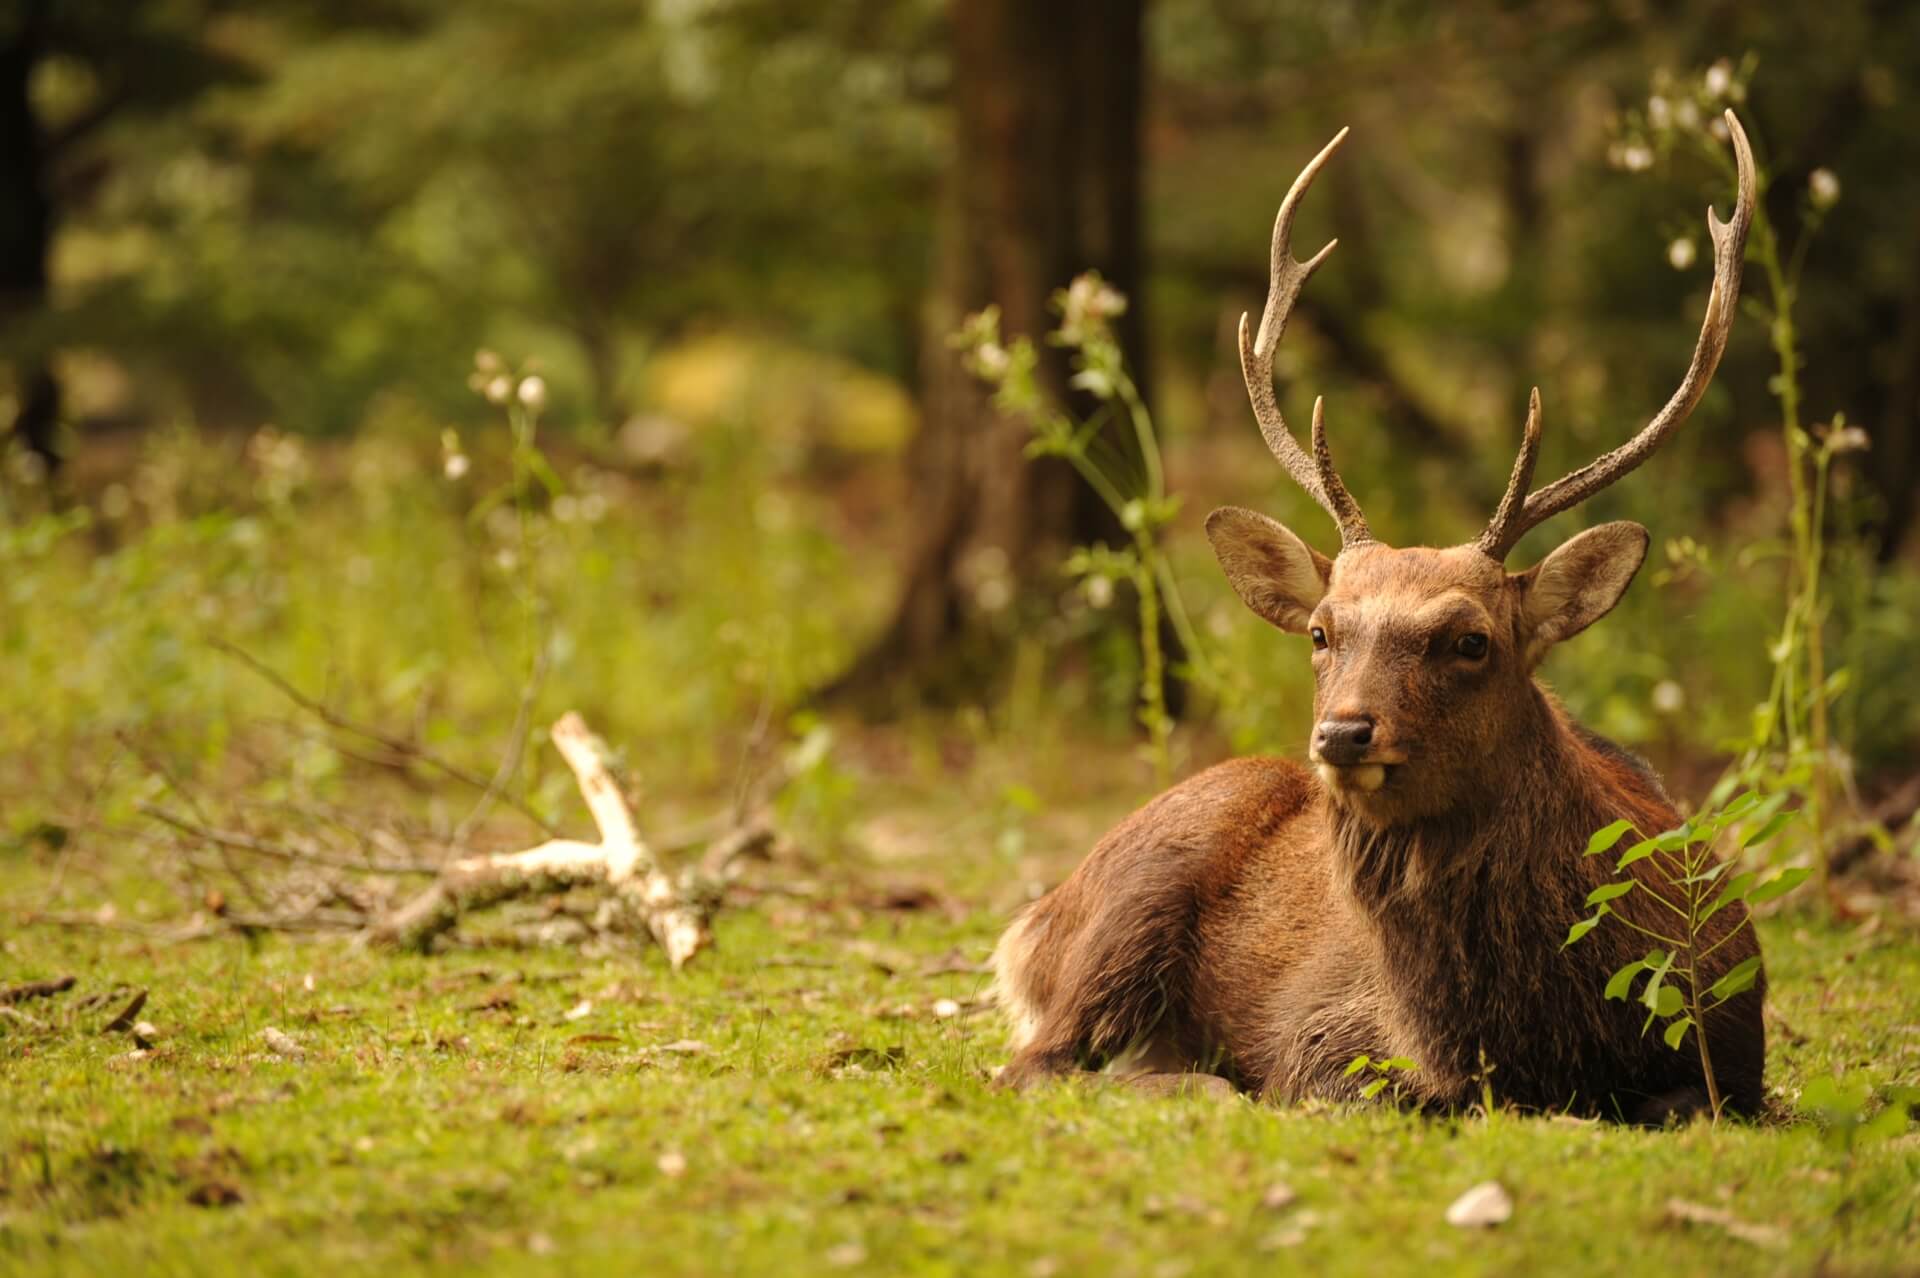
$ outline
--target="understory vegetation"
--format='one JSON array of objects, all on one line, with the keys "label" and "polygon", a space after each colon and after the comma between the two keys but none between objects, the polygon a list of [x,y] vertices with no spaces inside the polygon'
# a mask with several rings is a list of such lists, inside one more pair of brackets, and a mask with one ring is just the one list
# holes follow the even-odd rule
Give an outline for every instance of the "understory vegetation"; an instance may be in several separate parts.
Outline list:
[{"label": "understory vegetation", "polygon": [[[1215,1275],[1221,1273],[1911,1274],[1920,1244],[1920,301],[1912,119],[1920,7],[1420,5],[1143,0],[1037,6],[1014,0],[533,0],[26,4],[0,17],[0,1223],[0,1275],[529,1272]],[[1152,1097],[1095,1076],[1015,1094],[992,1085],[1009,1052],[986,963],[1006,923],[1164,786],[1234,755],[1305,756],[1314,687],[1307,639],[1279,634],[1236,599],[1201,530],[1214,507],[1256,507],[1331,552],[1331,524],[1262,444],[1236,362],[1234,320],[1260,308],[1283,178],[1347,125],[1354,141],[1300,213],[1299,245],[1343,242],[1294,318],[1270,380],[1298,426],[1323,390],[1333,452],[1382,543],[1454,546],[1485,526],[1537,382],[1543,481],[1627,441],[1672,393],[1714,284],[1699,206],[1731,207],[1730,135],[1753,137],[1759,188],[1740,311],[1693,417],[1641,469],[1516,544],[1511,571],[1603,520],[1643,523],[1652,549],[1620,605],[1538,671],[1575,718],[1649,762],[1685,821],[1591,832],[1597,886],[1567,945],[1645,934],[1595,998],[1635,1002],[1650,1040],[1709,1063],[1701,1029],[1727,1000],[1761,998],[1757,961],[1713,977],[1714,925],[1744,902],[1765,955],[1766,1109],[1647,1130],[1509,1108],[1492,1060],[1467,1111],[1405,1112],[1417,1059],[1355,1057],[1368,1105],[1269,1105],[1196,1087]]]},{"label": "understory vegetation", "polygon": [[[1043,650],[1051,695],[1015,683],[980,709],[875,726],[806,714],[768,721],[848,653],[852,626],[877,610],[869,547],[822,534],[832,515],[743,435],[716,428],[680,477],[640,476],[583,452],[551,459],[561,493],[482,509],[517,469],[506,428],[432,449],[374,438],[331,449],[264,435],[209,449],[162,437],[143,446],[122,499],[16,521],[7,530],[1,967],[8,982],[75,976],[73,987],[0,1014],[0,1265],[19,1272],[206,1272],[210,1257],[250,1272],[640,1263],[664,1273],[841,1268],[879,1272],[1249,1272],[1282,1263],[1355,1274],[1393,1265],[1536,1270],[1575,1250],[1600,1267],[1628,1262],[1766,1272],[1886,1270],[1920,1238],[1911,1194],[1920,1154],[1900,1115],[1916,1062],[1906,897],[1856,886],[1863,919],[1828,924],[1807,906],[1767,917],[1771,1116],[1660,1134],[1501,1111],[1430,1120],[1380,1109],[1280,1111],[1241,1101],[1148,1098],[1089,1085],[1018,1097],[988,1091],[1004,1030],[983,1004],[985,955],[1012,908],[1065,873],[1103,829],[1155,786],[1130,729],[1134,685]],[[415,759],[354,748],[226,650],[236,647],[311,696],[484,778],[500,759],[528,684],[527,583],[544,599],[551,656],[532,693],[534,724],[586,706],[635,785],[642,829],[659,836],[724,803],[757,749],[786,759],[791,778],[776,801],[784,846],[729,888],[712,949],[675,974],[655,952],[554,927],[591,909],[561,897],[464,926],[451,950],[419,957],[230,926],[273,863],[239,854],[196,862],[144,806],[294,846],[326,820],[401,834],[430,859],[477,796]],[[1189,721],[1171,743],[1184,770],[1245,744],[1294,751],[1306,694],[1295,664],[1191,564],[1178,568],[1214,641],[1263,674],[1264,715]],[[587,825],[570,775],[535,731],[516,782],[469,838],[507,849]],[[1562,691],[1600,714],[1644,677],[1600,661],[1562,661]],[[1488,1178],[1513,1195],[1513,1220],[1491,1232],[1446,1224],[1447,1204]],[[1714,678],[1678,663],[1660,677]]]}]

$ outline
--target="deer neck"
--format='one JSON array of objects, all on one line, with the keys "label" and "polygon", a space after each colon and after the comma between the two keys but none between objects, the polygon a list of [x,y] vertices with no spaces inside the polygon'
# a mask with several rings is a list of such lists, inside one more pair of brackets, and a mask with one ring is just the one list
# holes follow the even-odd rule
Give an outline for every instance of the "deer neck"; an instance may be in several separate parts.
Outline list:
[{"label": "deer neck", "polygon": [[1588,835],[1620,814],[1643,811],[1649,798],[1663,803],[1656,780],[1609,756],[1537,685],[1525,726],[1497,783],[1482,787],[1475,798],[1438,819],[1377,829],[1336,808],[1331,815],[1335,865],[1341,884],[1378,945],[1382,980],[1417,1028],[1423,1051],[1469,1065],[1477,1052],[1498,1053],[1503,1028],[1536,1019],[1513,1015],[1517,1000],[1549,999],[1572,972],[1559,954],[1566,927],[1606,868],[1582,855]]}]

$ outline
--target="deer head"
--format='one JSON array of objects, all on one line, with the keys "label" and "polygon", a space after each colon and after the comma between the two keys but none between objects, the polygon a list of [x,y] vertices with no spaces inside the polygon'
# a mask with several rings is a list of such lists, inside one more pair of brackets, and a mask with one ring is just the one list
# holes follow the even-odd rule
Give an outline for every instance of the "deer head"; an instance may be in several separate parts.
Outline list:
[{"label": "deer head", "polygon": [[1707,211],[1716,269],[1703,325],[1687,374],[1664,408],[1628,442],[1543,488],[1529,492],[1541,436],[1540,392],[1533,390],[1520,448],[1504,496],[1478,539],[1453,548],[1392,548],[1378,542],[1330,460],[1320,399],[1313,406],[1310,460],[1281,415],[1272,384],[1272,359],[1300,290],[1337,244],[1334,240],[1303,264],[1292,257],[1291,230],[1301,197],[1348,134],[1344,128],[1302,171],[1279,208],[1272,240],[1270,289],[1256,336],[1243,314],[1239,334],[1243,374],[1261,431],[1277,460],[1336,522],[1342,549],[1330,560],[1279,523],[1246,509],[1224,508],[1208,517],[1207,532],[1231,585],[1252,610],[1284,631],[1311,635],[1316,682],[1315,719],[1309,754],[1336,802],[1372,824],[1385,825],[1449,812],[1501,783],[1502,764],[1537,728],[1541,698],[1531,674],[1550,647],[1598,621],[1618,603],[1645,557],[1650,535],[1640,525],[1616,521],[1581,532],[1524,572],[1508,573],[1504,560],[1526,531],[1589,497],[1639,466],[1681,425],[1701,398],[1726,347],[1734,315],[1755,195],[1753,160],[1745,134],[1731,110],[1725,116],[1737,163],[1739,195],[1730,224]]}]

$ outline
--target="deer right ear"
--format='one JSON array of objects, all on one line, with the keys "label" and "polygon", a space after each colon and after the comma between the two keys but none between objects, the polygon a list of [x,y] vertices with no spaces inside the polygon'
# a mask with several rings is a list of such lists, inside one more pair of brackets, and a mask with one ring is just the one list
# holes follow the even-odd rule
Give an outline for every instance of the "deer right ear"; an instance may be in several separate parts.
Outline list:
[{"label": "deer right ear", "polygon": [[1308,619],[1325,592],[1332,568],[1330,561],[1276,521],[1247,509],[1229,507],[1216,510],[1206,520],[1205,530],[1230,583],[1251,610],[1285,632],[1301,634],[1308,630]]}]

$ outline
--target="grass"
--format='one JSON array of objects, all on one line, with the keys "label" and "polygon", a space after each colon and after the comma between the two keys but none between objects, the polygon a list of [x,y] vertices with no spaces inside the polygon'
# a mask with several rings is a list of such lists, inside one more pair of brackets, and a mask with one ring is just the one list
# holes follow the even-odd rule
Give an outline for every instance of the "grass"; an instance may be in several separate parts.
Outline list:
[{"label": "grass", "polygon": [[[1073,1086],[1025,1097],[989,1091],[986,1071],[1001,1058],[1001,1030],[990,1016],[935,1014],[942,998],[969,1005],[984,979],[974,973],[919,974],[948,956],[983,957],[1000,921],[995,911],[879,913],[768,900],[721,916],[718,948],[675,976],[652,954],[586,960],[563,952],[472,951],[426,959],[236,938],[175,949],[100,931],[16,931],[5,944],[9,974],[77,973],[78,989],[29,1009],[46,1028],[6,1025],[0,1045],[0,1269],[20,1273],[532,1272],[765,1273],[836,1269],[894,1273],[1239,1273],[1295,1264],[1310,1272],[1544,1272],[1576,1260],[1584,1272],[1896,1272],[1914,1255],[1920,1148],[1911,1135],[1845,1155],[1809,1124],[1651,1132],[1507,1115],[1434,1121],[1373,1109],[1300,1111]],[[1898,938],[1816,931],[1777,919],[1764,929],[1774,979],[1772,1087],[1783,1098],[1827,1071],[1882,1081],[1913,1075],[1919,954]],[[118,983],[154,991],[144,1011],[162,1033],[150,1057],[131,1061],[126,1037],[96,1032],[115,1008],[72,1012],[81,995]],[[1489,1177],[1513,1192],[1514,1219],[1497,1230],[1463,1231],[1442,1221],[1455,1195]],[[1671,1197],[1709,1205],[1782,1232],[1777,1250],[1667,1219]],[[283,1060],[260,1037],[269,1025],[295,1036],[306,1059]],[[1296,1191],[1293,1206],[1273,1211],[1262,1197],[1280,1182]]]},{"label": "grass", "polygon": [[[425,959],[271,937],[163,945],[142,929],[192,906],[144,842],[135,804],[165,791],[126,740],[225,820],[261,829],[307,799],[444,831],[471,808],[472,796],[364,766],[312,741],[282,700],[203,642],[228,637],[360,718],[397,726],[484,775],[497,759],[529,648],[519,585],[540,583],[557,651],[534,721],[580,706],[648,781],[642,822],[667,829],[724,797],[759,711],[831,671],[881,610],[895,496],[848,477],[834,500],[715,431],[681,476],[645,483],[575,458],[561,467],[571,490],[606,499],[595,519],[547,522],[531,551],[512,528],[467,516],[482,471],[504,472],[499,441],[476,440],[469,487],[442,481],[432,449],[376,437],[294,463],[186,438],[150,440],[126,481],[134,510],[73,527],[9,510],[0,534],[0,984],[73,972],[77,988],[0,1018],[0,1272],[21,1274],[368,1272],[922,1273],[1547,1272],[1899,1273],[1920,1249],[1920,1137],[1907,1133],[1847,1152],[1807,1120],[1649,1132],[1506,1114],[1431,1121],[1382,1109],[1280,1108],[1075,1086],[1010,1097],[986,1085],[1005,1048],[978,970],[1012,907],[1066,872],[1104,827],[1149,791],[1127,732],[1128,672],[1053,668],[1028,651],[1002,702],[882,731],[845,726],[781,810],[811,864],[755,872],[774,885],[806,872],[810,893],[749,895],[718,918],[718,947],[675,975],[651,951],[594,955],[486,943]],[[1880,1090],[1920,1074],[1920,947],[1893,926],[1833,930],[1787,915],[1762,922],[1770,975],[1770,1081],[1784,1116],[1807,1081],[1836,1074]],[[1298,735],[1304,662],[1207,598],[1201,616],[1259,693],[1225,734],[1282,744]],[[1560,671],[1576,704],[1637,704],[1650,671],[1623,665],[1639,641],[1588,645]],[[527,802],[571,830],[585,827],[569,775],[543,747],[528,758]],[[1486,1232],[1445,1224],[1450,1201],[1490,1177],[1513,1192],[1513,1220]],[[159,1034],[149,1056],[101,1028],[136,987]],[[1669,1215],[1676,1198],[1763,1228],[1759,1243]],[[1175,740],[1187,768],[1223,752],[1220,734],[1188,727]],[[110,904],[133,930],[29,922]],[[479,832],[488,846],[524,846],[528,827],[503,813]],[[859,537],[822,532],[859,509],[879,513]],[[919,885],[921,908],[888,908],[882,888]],[[1738,608],[1714,608],[1721,629],[1750,641]],[[268,1026],[298,1040],[299,1061],[269,1049]],[[1704,670],[1731,652],[1715,642],[1690,657]]]}]

